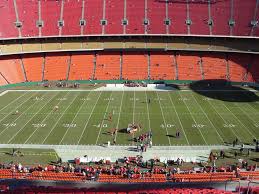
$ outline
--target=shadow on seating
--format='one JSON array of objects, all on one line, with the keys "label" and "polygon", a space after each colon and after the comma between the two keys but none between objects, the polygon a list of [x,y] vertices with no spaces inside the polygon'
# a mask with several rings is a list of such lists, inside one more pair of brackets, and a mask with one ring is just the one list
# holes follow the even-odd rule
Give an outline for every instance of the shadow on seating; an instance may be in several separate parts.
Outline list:
[{"label": "shadow on seating", "polygon": [[231,83],[226,80],[222,79],[223,80],[219,79],[220,80],[201,80],[190,84],[190,89],[199,94],[209,98],[225,101],[234,102],[254,102],[259,101],[259,97],[255,94],[255,92],[248,90],[242,87],[238,86],[231,85]]}]

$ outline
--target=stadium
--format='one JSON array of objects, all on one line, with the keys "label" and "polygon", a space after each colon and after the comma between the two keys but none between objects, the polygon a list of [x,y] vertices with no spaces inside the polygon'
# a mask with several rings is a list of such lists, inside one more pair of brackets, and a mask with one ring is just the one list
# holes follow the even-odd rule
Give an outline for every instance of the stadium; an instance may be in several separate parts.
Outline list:
[{"label": "stadium", "polygon": [[163,193],[189,194],[194,193],[259,193],[259,86],[259,0],[65,0],[0,0],[0,156],[0,193],[23,193],[27,194],[46,193],[92,194]]}]

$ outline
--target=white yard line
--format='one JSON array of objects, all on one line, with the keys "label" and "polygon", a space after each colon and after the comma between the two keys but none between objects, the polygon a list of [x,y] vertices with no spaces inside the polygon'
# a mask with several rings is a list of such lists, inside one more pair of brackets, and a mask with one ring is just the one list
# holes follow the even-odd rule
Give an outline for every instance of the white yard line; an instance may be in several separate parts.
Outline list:
[{"label": "white yard line", "polygon": [[48,104],[50,101],[51,100],[56,96],[51,97],[53,98],[49,98],[51,99],[46,102],[48,103],[46,103],[38,110],[36,114],[33,114],[35,115],[31,117],[23,126],[23,127],[20,128],[13,136],[14,137],[11,137],[7,143],[9,143],[17,136],[20,131],[26,127],[26,126],[37,114],[39,112],[47,105],[48,105]]},{"label": "white yard line", "polygon": [[[33,132],[26,140],[24,143],[25,145],[29,140],[32,136],[33,136],[35,132],[37,132],[40,127],[37,127]],[[53,110],[48,113],[46,113],[46,117],[39,123],[41,124],[50,116],[53,111],[54,113],[54,110]],[[59,105],[62,101],[60,101],[55,105]],[[54,97],[55,97],[61,92],[57,93]],[[67,93],[64,97],[68,95],[70,93]]]},{"label": "white yard line", "polygon": [[7,90],[5,91],[0,93],[0,97],[8,93],[10,91]]},{"label": "white yard line", "polygon": [[[226,125],[227,123],[225,119],[224,119],[220,113],[218,113],[218,112],[212,103],[208,100],[208,102],[210,105],[220,117],[225,123]],[[240,137],[238,137],[234,131],[233,130],[233,129],[228,127],[232,132],[236,138],[240,139]]]},{"label": "white yard line", "polygon": [[[124,89],[123,92],[120,106],[119,114],[117,122],[116,129],[118,129],[120,120],[121,111],[123,102],[124,94]],[[116,141],[117,137],[117,131],[115,134],[114,140]]]},{"label": "white yard line", "polygon": [[[77,117],[79,113],[84,106],[84,105],[87,100],[85,100],[81,105],[73,119],[71,123],[75,122],[74,121]],[[72,126],[69,126],[66,131],[59,143],[60,144],[61,144],[68,132],[71,127]],[[89,92],[86,98],[88,98],[88,97],[91,92]]]},{"label": "white yard line", "polygon": [[[0,108],[0,112],[7,107],[12,104],[16,101],[22,97],[26,94],[28,93],[24,93],[24,94],[15,99],[11,102],[5,106],[1,109]],[[19,105],[21,105],[25,102],[27,101],[25,101],[21,104]],[[1,122],[3,119],[0,120],[0,121]],[[17,109],[19,107],[18,105]],[[9,112],[8,114],[10,114]],[[27,100],[28,100],[28,99],[27,98]]]},{"label": "white yard line", "polygon": [[220,138],[223,144],[224,142],[224,141],[222,137],[219,133],[217,129],[210,119],[209,118],[207,114],[201,106],[193,95],[193,93],[191,93],[192,98],[194,99],[196,103],[200,108],[200,111],[201,109],[203,113],[211,124],[215,130],[217,134]]},{"label": "white yard line", "polygon": [[161,105],[160,99],[157,92],[156,92],[160,107],[161,113],[163,118],[166,131],[168,139],[170,145],[171,147],[171,141],[168,135],[169,135],[167,127],[167,125],[164,115]]},{"label": "white yard line", "polygon": [[[255,123],[259,122],[255,120],[254,120],[252,116],[251,116],[244,110],[236,103],[235,103],[238,108],[245,114],[247,115],[249,119],[253,121]],[[245,105],[247,105],[246,103]]]},{"label": "white yard line", "polygon": [[[61,115],[56,122],[53,127],[52,127],[50,131],[41,144],[45,144],[44,143],[47,139],[51,133],[55,128],[59,122],[60,120],[63,116],[63,114],[61,114]],[[66,112],[68,109],[73,103],[78,96],[79,95],[75,96],[73,100],[71,100],[71,101],[64,111],[62,113]]]},{"label": "white yard line", "polygon": [[173,106],[173,108],[176,114],[180,124],[185,137],[187,141],[188,145],[190,145],[189,141],[186,134],[182,123],[179,116],[175,106],[173,102],[169,93],[168,91],[168,95],[170,99],[170,101]]},{"label": "white yard line", "polygon": [[250,130],[245,126],[235,114],[226,106],[224,102],[221,103],[228,109],[228,111],[232,113],[232,114],[244,128],[246,128],[249,133],[252,137],[256,139],[256,136],[252,134]]},{"label": "white yard line", "polygon": [[81,134],[77,143],[78,146],[82,138],[88,124],[92,115],[93,115],[93,112],[96,106],[98,101],[99,101],[100,95],[101,97],[102,92],[101,91],[97,99],[97,100],[94,105],[89,117],[88,118],[88,119]]},{"label": "white yard line", "polygon": [[147,112],[149,127],[149,131],[151,128],[151,124],[149,112],[148,100],[147,96],[147,92],[145,90],[146,104]]},{"label": "white yard line", "polygon": [[[35,100],[35,102],[26,108],[23,113],[22,113],[13,121],[11,122],[13,123],[20,118],[23,114],[25,112],[31,108],[36,102]],[[3,131],[1,131],[0,135],[6,131],[9,127],[10,126],[6,127]],[[19,107],[23,104],[29,100],[30,100],[31,95],[27,100],[22,103]],[[31,96],[33,96],[37,94],[37,93],[33,95]]]},{"label": "white yard line", "polygon": [[[108,111],[109,105],[111,101],[111,99],[109,99],[109,101],[106,108],[103,118],[100,128],[99,127],[99,131],[96,141],[95,145],[96,144],[97,146],[98,140],[102,129],[102,125],[103,126],[107,111]],[[110,97],[111,98],[113,93],[112,91]]]},{"label": "white yard line", "polygon": [[[190,114],[193,120],[197,126],[197,128],[199,131],[205,143],[208,145],[208,144],[202,133],[200,129],[200,127],[198,127],[198,125],[192,114]],[[191,113],[191,112],[188,106],[185,101],[184,99],[183,101],[184,103],[190,113]],[[179,93],[180,97],[182,98],[180,91]]]}]

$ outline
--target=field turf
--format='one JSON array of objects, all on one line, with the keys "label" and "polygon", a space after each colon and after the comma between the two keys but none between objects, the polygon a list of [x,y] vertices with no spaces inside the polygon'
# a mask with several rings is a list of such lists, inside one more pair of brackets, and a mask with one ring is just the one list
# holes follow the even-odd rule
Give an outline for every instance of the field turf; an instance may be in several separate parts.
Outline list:
[{"label": "field turf", "polygon": [[[132,136],[126,133],[123,129],[127,128],[129,123],[138,123],[142,125],[143,129],[135,134],[135,137],[152,129],[153,136],[152,139],[153,145],[210,145],[230,143],[237,138],[244,143],[252,143],[254,138],[259,138],[259,104],[257,98],[251,98],[251,93],[242,92],[242,97],[236,97],[234,92],[217,92],[214,98],[209,91],[205,95],[190,91],[150,92],[126,92],[70,91],[12,91],[0,96],[0,144],[53,144],[76,145],[103,144],[109,141],[113,142],[113,138],[109,133],[110,129],[115,128],[120,129],[115,137],[117,145],[128,145],[133,143]],[[176,131],[180,131],[180,138],[175,137]],[[217,96],[225,97],[229,100],[224,100],[217,98]],[[107,118],[112,114],[112,122]],[[58,111],[54,111],[55,106],[59,107]],[[258,93],[252,93],[254,96],[258,97]],[[14,113],[18,110],[18,114]]]}]

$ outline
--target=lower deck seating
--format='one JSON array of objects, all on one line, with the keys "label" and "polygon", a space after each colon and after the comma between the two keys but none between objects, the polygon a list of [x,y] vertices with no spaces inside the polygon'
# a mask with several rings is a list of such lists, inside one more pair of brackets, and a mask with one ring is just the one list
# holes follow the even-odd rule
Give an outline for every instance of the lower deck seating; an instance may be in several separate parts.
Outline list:
[{"label": "lower deck seating", "polygon": [[200,57],[197,55],[189,54],[185,54],[177,53],[176,57],[178,69],[178,79],[181,80],[201,80],[202,78],[202,74],[200,64]]},{"label": "lower deck seating", "polygon": [[69,57],[67,54],[60,54],[58,55],[54,53],[52,54],[47,54],[45,58],[44,78],[44,80],[64,80],[66,79],[68,67]]},{"label": "lower deck seating", "polygon": [[121,58],[119,54],[117,53],[107,53],[103,54],[101,53],[96,55],[96,64],[95,79],[100,80],[111,80],[120,79],[120,68],[121,70],[120,62]]},{"label": "lower deck seating", "polygon": [[43,58],[41,54],[37,55],[25,55],[23,58],[23,62],[26,74],[27,79],[29,82],[40,81],[42,80],[42,72]]},{"label": "lower deck seating", "polygon": [[84,53],[86,54],[79,53],[81,54],[74,54],[71,56],[71,60],[69,76],[69,80],[87,80],[92,79],[94,63],[94,54],[90,53],[88,54]]},{"label": "lower deck seating", "polygon": [[124,52],[123,54],[122,71],[122,75],[123,79],[128,80],[141,80],[148,79],[148,60],[147,55],[146,53],[136,52],[131,53],[129,52]]},{"label": "lower deck seating", "polygon": [[154,80],[170,80],[175,79],[175,66],[174,55],[169,53],[162,53],[155,52],[157,53],[152,53],[150,56],[150,78]]},{"label": "lower deck seating", "polygon": [[[226,79],[227,77],[227,69],[225,56],[221,54],[206,54],[202,56],[202,62],[204,77],[206,79]],[[215,70],[216,68],[216,72]]]},{"label": "lower deck seating", "polygon": [[259,82],[259,56],[248,54],[233,54],[217,53],[177,52],[176,54],[171,52],[131,52],[127,51],[122,53],[117,51],[107,52],[99,51],[96,53],[92,52],[58,53],[47,53],[45,57],[44,54],[26,54],[20,57],[15,55],[9,56],[2,56],[0,59],[0,84],[3,85],[11,83],[18,83],[26,81],[32,82],[44,80],[75,80],[89,80],[93,79],[100,80],[116,80],[120,79],[129,80],[192,80],[225,79],[237,82]]},{"label": "lower deck seating", "polygon": [[229,79],[232,81],[246,81],[247,79],[248,66],[250,61],[250,57],[248,55],[236,54],[231,54],[228,56],[229,74]]},{"label": "lower deck seating", "polygon": [[5,78],[10,83],[17,83],[24,82],[25,80],[24,73],[22,69],[21,62],[21,60],[17,57],[11,57],[13,58],[7,57],[2,57],[0,60],[0,70],[1,76]]},{"label": "lower deck seating", "polygon": [[252,77],[255,82],[259,82],[259,56],[253,56],[252,59],[251,66],[250,64],[249,72],[253,73],[252,74]]}]

